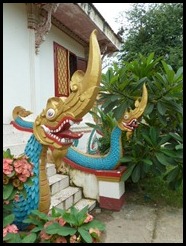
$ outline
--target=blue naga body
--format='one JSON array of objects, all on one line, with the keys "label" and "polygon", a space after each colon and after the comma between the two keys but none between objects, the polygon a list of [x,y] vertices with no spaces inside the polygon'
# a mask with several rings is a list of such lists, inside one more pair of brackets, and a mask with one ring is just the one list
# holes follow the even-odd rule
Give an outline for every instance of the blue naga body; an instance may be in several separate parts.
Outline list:
[{"label": "blue naga body", "polygon": [[66,157],[77,164],[84,167],[99,170],[111,170],[115,168],[119,163],[122,153],[121,143],[120,139],[122,131],[116,126],[113,130],[111,135],[111,139],[110,150],[108,154],[103,156],[90,155],[79,152],[75,149],[72,147],[69,148],[67,152]]},{"label": "blue naga body", "polygon": [[22,196],[19,197],[19,201],[18,202],[14,202],[14,205],[13,212],[15,216],[15,220],[14,222],[20,229],[24,229],[26,225],[26,224],[22,222],[32,210],[37,209],[38,209],[39,201],[39,163],[40,155],[42,150],[42,146],[36,139],[34,135],[31,135],[30,139],[29,139],[25,149],[24,152],[30,159],[30,160],[34,166],[33,170],[34,174],[34,176],[32,180],[34,185],[30,186],[25,185],[27,195],[26,198]]}]

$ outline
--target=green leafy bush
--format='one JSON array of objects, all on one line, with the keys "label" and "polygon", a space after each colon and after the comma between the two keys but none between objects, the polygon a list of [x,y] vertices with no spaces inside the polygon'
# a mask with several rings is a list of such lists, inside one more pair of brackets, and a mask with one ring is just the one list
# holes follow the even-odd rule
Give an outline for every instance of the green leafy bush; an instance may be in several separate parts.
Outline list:
[{"label": "green leafy bush", "polygon": [[46,242],[55,243],[59,242],[68,243],[72,243],[76,242],[83,243],[88,243],[99,242],[101,234],[101,231],[105,230],[105,225],[98,221],[93,219],[93,216],[88,213],[88,205],[81,210],[78,210],[74,207],[72,207],[68,210],[64,210],[57,208],[52,208],[52,211],[50,215],[43,214],[37,210],[32,211],[32,213],[29,218],[25,220],[25,223],[29,223],[35,226],[31,231],[33,233],[37,233],[37,240],[40,242]]},{"label": "green leafy bush", "polygon": [[[102,113],[106,115],[111,111],[113,116],[116,120],[120,119],[125,111],[134,107],[134,102],[141,92],[143,83],[146,83],[148,94],[148,103],[140,122],[139,126],[135,131],[132,138],[128,142],[124,132],[122,138],[123,146],[125,155],[120,161],[127,166],[127,170],[124,176],[125,180],[131,179],[133,182],[137,182],[149,173],[163,176],[170,188],[176,189],[182,184],[183,162],[183,87],[183,68],[181,67],[176,71],[161,58],[154,59],[154,52],[147,57],[141,55],[132,62],[123,62],[123,67],[114,64],[102,77],[100,100]],[[107,139],[111,131],[102,137]]]}]

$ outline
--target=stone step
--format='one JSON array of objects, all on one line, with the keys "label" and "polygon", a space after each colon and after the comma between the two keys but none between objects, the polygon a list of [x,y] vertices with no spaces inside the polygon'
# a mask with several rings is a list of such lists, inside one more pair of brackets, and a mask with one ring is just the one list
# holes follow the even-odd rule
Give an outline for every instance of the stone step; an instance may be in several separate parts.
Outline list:
[{"label": "stone step", "polygon": [[77,202],[74,206],[75,207],[79,210],[83,209],[84,207],[88,205],[88,207],[89,211],[93,210],[96,206],[96,200],[89,199],[83,198]]},{"label": "stone step", "polygon": [[53,175],[49,177],[48,177],[50,189],[51,191],[51,195],[53,195],[60,192],[61,191],[69,186],[69,176],[60,174],[55,174]]},{"label": "stone step", "polygon": [[57,207],[61,209],[68,209],[72,206],[82,198],[82,192],[80,188],[76,187],[72,187],[68,186],[68,187],[53,195],[52,194],[51,200],[51,204],[50,209],[52,209],[52,207]]},{"label": "stone step", "polygon": [[55,165],[56,164],[48,163],[47,162],[46,167],[47,176],[50,177],[56,174],[56,170]]},{"label": "stone step", "polygon": [[52,207],[57,207],[63,209],[69,209],[69,208],[74,205],[78,210],[84,209],[83,208],[88,205],[89,209],[89,211],[93,210],[96,205],[96,200],[88,199],[82,197],[82,188],[69,186],[69,176],[60,174],[56,174],[56,171],[55,164],[51,163],[47,163],[46,168],[50,186],[51,192],[51,202],[50,210],[51,212]]}]

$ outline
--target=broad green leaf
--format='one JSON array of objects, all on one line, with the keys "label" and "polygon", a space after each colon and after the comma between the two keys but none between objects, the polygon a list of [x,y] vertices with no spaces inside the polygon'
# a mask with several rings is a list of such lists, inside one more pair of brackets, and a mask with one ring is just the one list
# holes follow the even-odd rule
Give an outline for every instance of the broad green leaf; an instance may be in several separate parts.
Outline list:
[{"label": "broad green leaf", "polygon": [[37,210],[32,210],[32,214],[36,215],[40,218],[46,221],[51,217],[46,214]]},{"label": "broad green leaf", "polygon": [[142,159],[142,161],[146,164],[151,166],[153,163],[150,159]]},{"label": "broad green leaf", "polygon": [[150,127],[150,130],[149,134],[150,132],[150,137],[154,145],[157,145],[157,139],[159,134],[158,133],[157,129],[153,128],[155,127]]},{"label": "broad green leaf", "polygon": [[91,228],[96,228],[100,230],[100,231],[104,231],[106,227],[105,224],[100,221],[99,221],[95,219],[87,223],[82,225],[81,228],[88,230]]},{"label": "broad green leaf", "polygon": [[151,139],[150,139],[148,135],[145,134],[147,133],[142,133],[143,138],[145,139],[147,143],[153,146],[154,144]]},{"label": "broad green leaf", "polygon": [[123,157],[119,160],[123,163],[127,163],[132,161],[133,159],[133,157],[125,156]]},{"label": "broad green leaf", "polygon": [[143,160],[144,162],[142,166],[143,167],[142,171],[144,171],[146,173],[149,171],[152,165],[146,164],[148,163]]},{"label": "broad green leaf", "polygon": [[146,108],[144,112],[144,115],[148,115],[152,113],[150,112],[152,112],[154,108],[154,104],[148,103]]},{"label": "broad green leaf", "polygon": [[170,136],[168,134],[164,136],[161,136],[161,141],[160,139],[159,145],[162,145],[168,142],[170,138]]},{"label": "broad green leaf", "polygon": [[126,171],[124,173],[123,177],[123,181],[125,181],[130,177],[133,170],[136,165],[137,164],[132,164],[131,166],[127,167]]},{"label": "broad green leaf", "polygon": [[160,125],[161,123],[163,127],[166,127],[167,126],[167,122],[166,118],[158,113],[157,115],[158,117],[159,122],[160,120]]},{"label": "broad green leaf", "polygon": [[88,231],[84,230],[83,228],[79,228],[78,231],[79,232],[81,236],[84,240],[86,243],[92,243],[92,238]]},{"label": "broad green leaf", "polygon": [[32,186],[34,183],[31,178],[29,178],[26,183],[27,186]]},{"label": "broad green leaf", "polygon": [[85,219],[86,219],[88,211],[88,207],[90,206],[86,205],[88,206],[85,206],[82,210],[78,212],[77,216],[78,224],[79,226],[83,224]]},{"label": "broad green leaf", "polygon": [[61,209],[57,207],[53,207],[54,211],[58,213],[59,213],[59,215],[63,216],[64,215],[66,211],[63,209]]},{"label": "broad green leaf", "polygon": [[167,64],[163,61],[161,61],[165,71],[166,72],[168,81],[172,83],[174,78],[175,73],[174,72],[171,66]]},{"label": "broad green leaf", "polygon": [[182,80],[183,78],[183,67],[180,67],[176,73],[174,79],[176,82]]},{"label": "broad green leaf", "polygon": [[34,243],[36,241],[37,235],[34,233],[30,233],[30,234],[26,236],[22,239],[22,243]]},{"label": "broad green leaf", "polygon": [[150,53],[150,54],[147,58],[147,65],[152,63],[153,61],[154,56],[154,52]]},{"label": "broad green leaf", "polygon": [[179,135],[176,133],[170,133],[168,134],[174,138],[174,139],[179,141],[182,142],[183,140],[183,138]]},{"label": "broad green leaf", "polygon": [[167,166],[165,165],[170,165],[170,161],[169,163],[167,159],[163,153],[155,153],[155,155],[157,159],[161,164]]},{"label": "broad green leaf", "polygon": [[141,169],[140,165],[136,165],[132,173],[131,177],[133,182],[136,183],[139,181],[140,177],[140,173],[141,173],[140,169]]},{"label": "broad green leaf", "polygon": [[160,113],[163,117],[167,109],[166,108],[162,102],[161,104],[160,100],[157,104],[157,109],[159,113]]},{"label": "broad green leaf", "polygon": [[6,241],[8,243],[21,243],[21,239],[19,234],[17,233],[8,233],[3,239],[3,241]]},{"label": "broad green leaf", "polygon": [[45,228],[45,232],[49,234],[53,234],[51,235],[57,234],[62,236],[66,236],[75,234],[77,230],[75,228],[64,226],[62,226],[57,223],[53,223],[53,224],[48,226],[48,227]]},{"label": "broad green leaf", "polygon": [[76,217],[77,216],[75,216],[71,213],[65,213],[63,216],[63,218],[66,222],[75,226],[78,226],[78,221]]},{"label": "broad green leaf", "polygon": [[176,156],[176,151],[174,150],[170,150],[165,148],[161,148],[161,152],[167,155],[167,156],[175,158]]},{"label": "broad green leaf", "polygon": [[8,200],[9,197],[13,191],[14,188],[12,184],[6,184],[8,185],[3,185],[3,200]]},{"label": "broad green leaf", "polygon": [[11,152],[9,148],[5,151],[3,149],[3,158],[12,159],[13,159],[13,154],[12,156]]},{"label": "broad green leaf", "polygon": [[176,150],[180,150],[181,149],[182,151],[183,147],[183,144],[178,144],[180,145],[176,145],[175,148]]},{"label": "broad green leaf", "polygon": [[26,223],[35,225],[39,227],[43,227],[45,223],[45,221],[41,221],[40,219],[33,216],[29,216],[29,218],[24,219],[23,222]]},{"label": "broad green leaf", "polygon": [[37,232],[38,232],[42,230],[43,228],[43,224],[42,226],[38,226],[32,229],[31,232],[34,232],[32,233]]},{"label": "broad green leaf", "polygon": [[13,214],[11,214],[9,215],[4,218],[3,219],[3,228],[7,226],[8,225],[12,224],[15,218],[15,215]]},{"label": "broad green leaf", "polygon": [[175,167],[175,168],[168,172],[168,173],[165,177],[168,182],[170,182],[174,181],[176,177],[179,173],[179,171],[180,171],[178,166]]}]

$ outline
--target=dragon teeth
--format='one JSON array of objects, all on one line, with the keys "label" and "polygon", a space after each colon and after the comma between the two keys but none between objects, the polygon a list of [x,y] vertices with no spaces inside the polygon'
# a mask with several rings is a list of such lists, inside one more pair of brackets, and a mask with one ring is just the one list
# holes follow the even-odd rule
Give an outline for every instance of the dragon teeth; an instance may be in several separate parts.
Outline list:
[{"label": "dragon teeth", "polygon": [[72,126],[74,123],[72,120],[69,120],[69,124]]},{"label": "dragon teeth", "polygon": [[45,125],[41,125],[41,126],[44,130],[46,133],[50,133],[49,127],[48,129]]},{"label": "dragon teeth", "polygon": [[71,127],[74,123],[72,120],[70,120],[66,119],[58,128],[54,130],[50,130],[49,128],[44,125],[41,125],[45,131],[45,132],[50,133],[48,132],[56,133],[60,131],[65,124],[69,123]]}]

